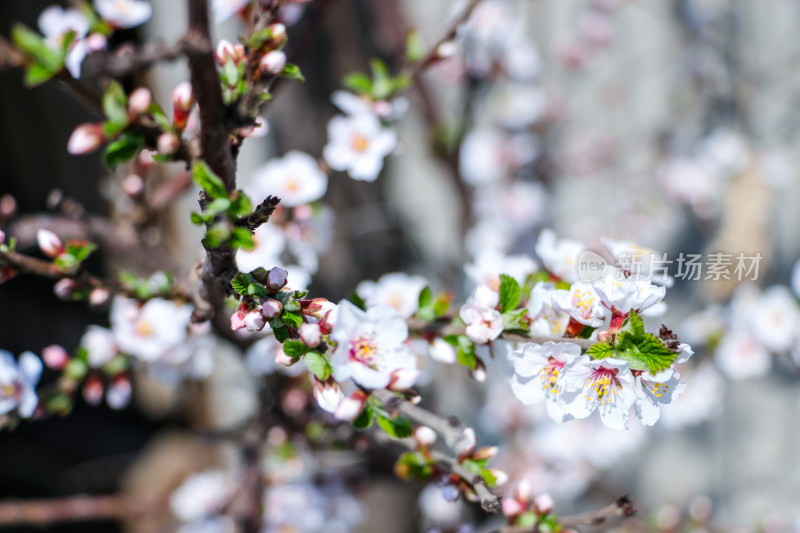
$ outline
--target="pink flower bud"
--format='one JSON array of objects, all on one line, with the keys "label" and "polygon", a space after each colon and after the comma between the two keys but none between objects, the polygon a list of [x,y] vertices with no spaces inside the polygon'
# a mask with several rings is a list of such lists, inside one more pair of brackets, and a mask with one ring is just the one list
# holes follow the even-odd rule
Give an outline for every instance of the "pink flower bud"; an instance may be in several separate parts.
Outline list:
[{"label": "pink flower bud", "polygon": [[180,139],[174,133],[166,132],[160,135],[157,140],[157,146],[158,152],[164,155],[171,155],[178,151],[180,144]]},{"label": "pink flower bud", "polygon": [[191,108],[194,102],[194,96],[190,82],[182,82],[175,87],[172,94],[173,112],[173,123],[180,131],[185,128]]},{"label": "pink flower bud", "polygon": [[510,518],[518,515],[522,513],[524,509],[520,503],[516,500],[511,498],[504,498],[502,501],[502,511],[503,515]]},{"label": "pink flower bud", "polygon": [[324,298],[315,298],[311,300],[301,300],[302,312],[303,314],[314,318],[320,320],[325,316],[327,312],[336,307],[336,304],[333,303]]},{"label": "pink flower bud", "polygon": [[8,194],[4,194],[0,199],[0,216],[6,217],[10,217],[14,215],[17,209],[17,205],[16,201],[14,197]]},{"label": "pink flower bud", "polygon": [[37,233],[37,241],[40,248],[44,253],[50,257],[56,257],[64,252],[64,245],[58,236],[51,231],[44,229],[39,229]]},{"label": "pink flower bud", "polygon": [[288,367],[293,365],[300,359],[294,359],[288,356],[284,351],[282,347],[276,352],[275,361],[276,363]]},{"label": "pink flower bud", "polygon": [[149,109],[152,103],[152,94],[147,88],[139,87],[130,94],[128,104],[128,110],[131,115],[136,116],[146,113]]},{"label": "pink flower bud", "polygon": [[219,66],[224,66],[229,58],[233,58],[234,51],[233,44],[227,40],[223,38],[218,44],[215,51],[215,60]]},{"label": "pink flower bud", "polygon": [[82,155],[94,151],[104,140],[103,124],[93,123],[86,123],[78,126],[71,135],[68,141],[67,150],[70,154],[77,155]]},{"label": "pink flower bud", "polygon": [[305,345],[312,348],[318,346],[322,339],[322,334],[319,325],[314,323],[303,323],[299,328],[299,334],[301,339]]},{"label": "pink flower bud", "polygon": [[109,298],[109,292],[107,289],[98,287],[92,290],[89,296],[89,301],[90,305],[97,307],[102,306],[106,304]]},{"label": "pink flower bud", "polygon": [[416,381],[419,375],[419,371],[415,369],[397,369],[391,373],[390,380],[388,387],[390,390],[401,391],[411,388]]},{"label": "pink flower bud", "polygon": [[427,426],[418,426],[414,431],[414,438],[421,446],[426,447],[430,447],[435,443],[437,439],[437,435],[434,430]]},{"label": "pink flower bud", "polygon": [[505,471],[494,468],[490,468],[489,471],[495,480],[495,485],[499,487],[503,485],[508,481],[509,477]]},{"label": "pink flower bud", "polygon": [[601,342],[608,342],[611,340],[611,336],[608,330],[601,330],[598,334],[598,340]]},{"label": "pink flower bud", "polygon": [[280,74],[283,70],[286,64],[287,60],[285,53],[279,50],[274,50],[269,52],[262,57],[259,66],[259,71],[262,73],[267,73],[275,75]]},{"label": "pink flower bud", "polygon": [[531,496],[531,491],[530,484],[527,480],[523,480],[518,483],[514,489],[514,499],[518,500],[522,505],[527,507],[527,505],[530,500]]},{"label": "pink flower bud", "polygon": [[476,460],[488,460],[493,458],[497,453],[499,449],[495,446],[486,446],[480,448],[473,453],[472,458]]},{"label": "pink flower bud", "polygon": [[129,378],[125,375],[120,375],[113,379],[108,388],[106,396],[106,402],[112,409],[119,410],[125,408],[130,402],[132,394],[132,387]]},{"label": "pink flower bud", "polygon": [[264,327],[266,323],[265,317],[259,309],[255,309],[247,314],[244,319],[245,326],[249,332],[261,331]]},{"label": "pink flower bud", "polygon": [[6,235],[4,231],[0,230],[0,245],[2,245],[4,243]]},{"label": "pink flower bud", "polygon": [[447,41],[440,44],[436,51],[436,55],[437,59],[444,59],[448,58],[452,56],[457,52],[458,48],[455,42],[451,41]]},{"label": "pink flower bud", "polygon": [[549,494],[541,494],[535,498],[533,503],[535,512],[541,515],[550,513],[552,509],[554,504],[553,500]]},{"label": "pink flower bud", "polygon": [[125,193],[127,195],[134,198],[139,196],[143,192],[144,188],[144,182],[141,177],[135,174],[132,174],[125,177],[122,182],[122,189]]},{"label": "pink flower bud", "polygon": [[246,314],[249,313],[249,309],[247,305],[241,304],[238,308],[236,312],[231,315],[231,329],[234,331],[245,327],[244,319]]},{"label": "pink flower bud", "polygon": [[66,350],[60,345],[51,345],[46,347],[42,351],[42,358],[45,364],[50,368],[54,370],[62,370],[69,360],[70,357]]},{"label": "pink flower bud", "polygon": [[136,160],[137,170],[142,175],[146,174],[152,167],[155,162],[153,156],[156,152],[148,149],[144,149],[140,151],[140,152]]},{"label": "pink flower bud", "polygon": [[89,404],[95,406],[101,402],[103,396],[104,388],[102,381],[96,376],[89,377],[84,385],[82,393],[84,400]]},{"label": "pink flower bud", "polygon": [[75,294],[79,288],[76,282],[69,278],[63,278],[54,285],[54,292],[58,298],[65,300],[72,300]]},{"label": "pink flower bud", "polygon": [[287,282],[288,272],[284,269],[277,267],[273,267],[270,271],[268,275],[267,284],[268,289],[273,292],[277,292],[278,291],[285,286]]},{"label": "pink flower bud", "polygon": [[336,411],[344,396],[338,383],[332,379],[322,382],[314,378],[314,396],[321,408],[326,411],[332,413]]},{"label": "pink flower bud", "polygon": [[344,421],[352,421],[356,419],[363,409],[368,397],[364,392],[359,390],[355,392],[341,401],[334,414],[337,419]]},{"label": "pink flower bud", "polygon": [[278,46],[278,47],[285,43],[287,39],[287,34],[285,25],[281,23],[274,23],[267,26],[270,32],[273,45]]},{"label": "pink flower bud", "polygon": [[280,301],[273,299],[267,299],[262,305],[263,311],[263,315],[268,318],[273,318],[279,315],[282,311],[282,305]]}]

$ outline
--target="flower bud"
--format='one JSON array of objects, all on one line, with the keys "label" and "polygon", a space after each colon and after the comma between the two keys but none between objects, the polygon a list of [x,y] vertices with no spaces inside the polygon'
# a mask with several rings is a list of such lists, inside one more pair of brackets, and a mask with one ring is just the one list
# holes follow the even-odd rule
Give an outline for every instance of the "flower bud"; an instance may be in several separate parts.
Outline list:
[{"label": "flower bud", "polygon": [[103,124],[95,123],[87,123],[78,126],[72,133],[68,141],[67,150],[70,154],[77,155],[82,155],[94,151],[104,140]]},{"label": "flower bud", "polygon": [[73,280],[69,278],[63,278],[54,285],[54,292],[57,297],[64,300],[72,300],[75,294],[79,289],[78,284]]},{"label": "flower bud", "polygon": [[16,212],[17,208],[17,204],[15,198],[9,194],[5,194],[0,197],[0,216],[5,217],[9,217],[13,216]]},{"label": "flower bud", "polygon": [[4,231],[0,230],[0,245],[2,245],[4,243],[6,235]]},{"label": "flower bud", "polygon": [[321,408],[326,411],[332,413],[336,411],[344,396],[338,383],[332,379],[322,382],[314,378],[314,396]]},{"label": "flower bud", "polygon": [[531,496],[531,492],[530,483],[526,480],[522,480],[515,486],[513,494],[514,499],[515,499],[522,503],[523,506],[527,506],[527,505],[530,500]]},{"label": "flower bud", "polygon": [[402,391],[411,388],[416,381],[419,375],[419,371],[415,369],[398,369],[393,371],[390,377],[388,388],[395,391]]},{"label": "flower bud", "polygon": [[130,197],[134,198],[139,196],[144,189],[144,182],[141,177],[135,174],[132,174],[125,177],[122,182],[122,188],[123,192]]},{"label": "flower bud", "polygon": [[522,513],[524,509],[520,503],[516,500],[511,498],[504,498],[502,501],[502,511],[503,515],[510,518],[517,516]]},{"label": "flower bud", "polygon": [[264,328],[266,322],[265,318],[260,309],[256,308],[249,313],[244,317],[244,323],[247,330],[251,332],[260,331]]},{"label": "flower bud", "polygon": [[293,365],[300,359],[294,359],[286,354],[282,347],[276,352],[275,360],[276,364],[279,364],[288,367]]},{"label": "flower bud", "polygon": [[541,515],[550,513],[553,507],[554,502],[550,495],[545,493],[540,495],[535,498],[533,503],[535,512]]},{"label": "flower bud", "polygon": [[62,370],[69,360],[70,357],[67,351],[60,345],[51,345],[46,347],[42,351],[42,358],[45,364],[50,368],[54,370]]},{"label": "flower bud", "polygon": [[494,478],[495,482],[495,486],[498,487],[504,485],[508,481],[509,477],[505,471],[494,468],[490,468],[489,471]]},{"label": "flower bud", "polygon": [[324,298],[315,298],[311,300],[301,300],[302,313],[307,316],[320,320],[324,317],[327,312],[336,307],[336,304],[333,303]]},{"label": "flower bud", "polygon": [[102,306],[106,304],[108,300],[110,295],[108,290],[104,288],[99,287],[92,290],[89,296],[89,301],[90,305],[97,307]]},{"label": "flower bud", "polygon": [[355,392],[351,395],[342,399],[334,414],[337,419],[344,421],[352,421],[356,419],[363,409],[368,397],[364,392],[359,390]]},{"label": "flower bud", "polygon": [[273,267],[270,271],[268,275],[267,284],[268,289],[272,292],[276,292],[285,286],[287,282],[288,272],[284,269],[277,267]]},{"label": "flower bud", "polygon": [[124,408],[130,403],[132,392],[131,384],[128,376],[123,374],[114,378],[110,384],[106,396],[106,402],[113,410],[120,410]]},{"label": "flower bud", "polygon": [[267,73],[275,75],[280,74],[283,70],[286,64],[287,60],[285,53],[279,50],[274,50],[269,52],[262,57],[259,66],[259,70],[262,74]]},{"label": "flower bud", "polygon": [[229,58],[233,58],[234,52],[233,44],[229,41],[223,38],[218,44],[215,50],[215,60],[219,66],[224,66]]},{"label": "flower bud", "polygon": [[173,123],[179,130],[183,130],[186,126],[189,114],[194,101],[194,96],[190,82],[182,82],[175,87],[172,94],[173,112]]},{"label": "flower bud", "polygon": [[262,305],[263,311],[263,315],[267,318],[273,318],[280,315],[282,311],[282,304],[280,301],[273,299],[267,299]]},{"label": "flower bud", "polygon": [[429,447],[433,445],[437,439],[437,435],[434,430],[427,426],[418,426],[414,432],[414,438],[421,446],[425,447]]},{"label": "flower bud", "polygon": [[99,377],[95,376],[90,376],[84,385],[82,392],[82,396],[87,403],[93,406],[98,405],[102,400],[104,389],[103,384]]},{"label": "flower bud", "polygon": [[146,113],[149,109],[152,103],[152,94],[146,87],[139,87],[130,94],[128,102],[128,110],[131,115],[136,116]]},{"label": "flower bud", "polygon": [[64,245],[58,236],[51,231],[44,229],[39,229],[37,233],[37,241],[40,248],[44,253],[50,257],[56,257],[64,252]]},{"label": "flower bud", "polygon": [[499,449],[495,446],[486,446],[480,448],[473,453],[472,458],[476,460],[489,460],[493,458],[497,453]]},{"label": "flower bud", "polygon": [[273,23],[268,26],[270,33],[271,37],[271,41],[274,46],[279,47],[283,45],[287,40],[287,34],[285,25],[281,23]]},{"label": "flower bud", "polygon": [[468,456],[476,446],[477,442],[475,433],[472,428],[467,427],[457,436],[452,443],[448,443],[459,457]]},{"label": "flower bud", "polygon": [[302,323],[299,328],[299,334],[301,339],[305,345],[312,348],[318,346],[322,339],[322,334],[319,325],[314,323]]},{"label": "flower bud", "polygon": [[598,334],[598,340],[601,342],[608,342],[611,340],[611,336],[608,330],[601,330]]},{"label": "flower bud", "polygon": [[458,48],[455,42],[451,41],[447,41],[440,44],[436,50],[436,55],[437,59],[444,59],[448,58],[452,56],[457,52]]},{"label": "flower bud", "polygon": [[231,329],[235,331],[245,327],[245,315],[249,313],[250,309],[246,304],[242,303],[238,308],[231,316]]},{"label": "flower bud", "polygon": [[157,148],[159,153],[165,155],[171,155],[178,151],[180,144],[180,139],[174,133],[166,132],[160,135],[157,140]]}]

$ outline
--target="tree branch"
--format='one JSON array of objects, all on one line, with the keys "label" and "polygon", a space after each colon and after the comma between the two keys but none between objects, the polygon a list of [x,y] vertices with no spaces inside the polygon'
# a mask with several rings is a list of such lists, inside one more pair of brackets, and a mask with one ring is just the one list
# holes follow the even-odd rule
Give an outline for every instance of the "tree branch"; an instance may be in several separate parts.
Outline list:
[{"label": "tree branch", "polygon": [[30,501],[4,502],[0,504],[0,525],[34,525],[41,526],[58,522],[116,519],[138,517],[159,513],[166,509],[168,498],[138,499],[113,495],[101,496],[79,496],[57,499]]}]

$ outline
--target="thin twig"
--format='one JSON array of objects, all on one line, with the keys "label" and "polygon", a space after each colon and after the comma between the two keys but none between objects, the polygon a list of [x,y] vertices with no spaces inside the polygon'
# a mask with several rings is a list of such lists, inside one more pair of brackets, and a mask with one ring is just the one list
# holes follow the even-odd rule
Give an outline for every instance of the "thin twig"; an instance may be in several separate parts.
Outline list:
[{"label": "thin twig", "polygon": [[58,522],[118,519],[125,518],[141,517],[164,512],[168,499],[162,498],[139,499],[115,495],[104,495],[100,496],[77,496],[58,499],[10,501],[0,503],[0,525],[34,525],[41,526]]}]

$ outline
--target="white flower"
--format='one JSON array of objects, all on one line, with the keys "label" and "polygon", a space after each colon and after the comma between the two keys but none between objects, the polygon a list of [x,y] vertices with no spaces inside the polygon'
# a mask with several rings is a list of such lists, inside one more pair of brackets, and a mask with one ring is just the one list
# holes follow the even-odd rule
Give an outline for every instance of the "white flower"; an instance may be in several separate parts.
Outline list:
[{"label": "white flower", "polygon": [[447,364],[452,364],[456,362],[457,358],[455,348],[444,340],[437,337],[433,341],[428,347],[428,354],[433,360]]},{"label": "white flower", "polygon": [[327,412],[334,413],[342,401],[344,397],[342,390],[338,383],[332,380],[322,382],[311,376],[313,383],[313,390],[314,396],[320,407]]},{"label": "white flower", "polygon": [[562,370],[563,399],[568,404],[567,412],[576,418],[587,418],[595,409],[599,410],[603,424],[612,429],[628,429],[629,410],[635,402],[636,396],[634,389],[635,381],[627,362],[612,357],[596,360],[582,357],[576,359]]},{"label": "white flower", "polygon": [[211,8],[212,8],[214,24],[218,24],[226,20],[244,8],[249,4],[250,0],[212,0]]},{"label": "white flower", "polygon": [[208,470],[201,473],[194,474],[186,478],[180,487],[174,490],[170,497],[170,508],[173,514],[180,520],[184,522],[190,522],[213,516],[220,512],[232,494],[232,486],[226,474],[222,471]]},{"label": "white flower", "polygon": [[87,356],[87,362],[91,368],[98,368],[103,366],[117,355],[119,351],[114,334],[111,330],[95,325],[89,325],[86,330],[80,341],[80,345],[86,350]]},{"label": "white flower", "polygon": [[428,283],[425,279],[419,276],[413,276],[400,272],[396,272],[383,275],[376,281],[363,281],[356,286],[356,291],[368,307],[379,305],[386,305],[392,307],[402,318],[410,318],[419,308],[419,295]]},{"label": "white flower", "polygon": [[772,355],[747,332],[740,328],[736,328],[726,332],[714,353],[714,360],[716,365],[725,376],[733,380],[740,380],[764,376],[769,372],[772,366]]},{"label": "white flower", "polygon": [[259,226],[255,231],[253,235],[255,247],[249,250],[240,248],[236,253],[236,262],[238,270],[242,272],[249,272],[259,267],[268,269],[280,263],[279,257],[285,248],[286,241],[280,227],[270,223],[266,223]]},{"label": "white flower", "polygon": [[570,320],[570,315],[566,312],[560,310],[553,307],[553,297],[557,290],[555,284],[548,282],[539,282],[533,287],[528,303],[528,314],[532,321],[531,326],[531,333],[536,334],[556,336],[563,336]]},{"label": "white flower", "polygon": [[577,269],[577,262],[579,254],[585,249],[584,245],[579,241],[564,239],[557,241],[554,232],[549,229],[543,229],[538,238],[535,249],[538,255],[547,271],[561,279],[570,283],[578,280]]},{"label": "white flower", "polygon": [[666,271],[663,255],[653,250],[641,247],[633,243],[625,241],[618,241],[602,238],[602,243],[606,247],[613,257],[617,259],[619,267],[630,272],[634,278],[647,279],[669,288],[674,284],[674,280]]},{"label": "white flower", "polygon": [[570,290],[557,290],[553,292],[552,297],[553,307],[568,314],[579,323],[596,328],[603,325],[605,319],[608,314],[608,310],[603,306],[597,293],[590,284],[580,282],[576,282],[571,285]]},{"label": "white flower", "polygon": [[0,416],[5,414],[16,408],[21,417],[28,418],[33,415],[38,403],[38,397],[35,389],[41,376],[43,365],[40,359],[31,352],[25,352],[20,355],[19,362],[15,360],[12,354],[0,349]]},{"label": "white flower", "polygon": [[475,192],[475,213],[478,219],[484,224],[490,221],[492,226],[510,226],[514,233],[518,235],[529,230],[543,219],[547,211],[548,203],[548,196],[543,186],[538,182],[516,181],[510,184],[482,187]]},{"label": "white flower", "polygon": [[724,396],[722,392],[722,379],[712,363],[706,359],[697,366],[686,379],[691,385],[687,390],[673,401],[670,408],[661,413],[660,425],[667,428],[678,428],[690,425],[695,425],[712,418],[719,410]]},{"label": "white flower", "polygon": [[507,174],[509,168],[508,145],[508,138],[496,130],[488,128],[471,130],[464,139],[459,154],[459,171],[464,182],[474,187],[486,185],[498,182]]},{"label": "white flower", "polygon": [[566,342],[562,343],[548,342],[541,344],[527,343],[508,354],[509,359],[514,368],[514,374],[511,379],[511,385],[514,395],[525,404],[532,404],[546,401],[546,407],[548,414],[555,420],[562,423],[567,417],[564,404],[561,398],[562,389],[558,378],[565,366],[581,356],[581,349],[578,345]]},{"label": "white flower", "polygon": [[147,2],[143,0],[94,0],[94,4],[97,11],[104,19],[116,27],[124,29],[131,28],[138,26],[149,20],[152,14],[152,6]]},{"label": "white flower", "polygon": [[374,181],[383,167],[383,159],[393,151],[397,144],[397,136],[393,130],[383,127],[378,118],[373,113],[362,113],[352,116],[337,115],[328,122],[328,143],[322,151],[325,159],[332,169],[339,171],[345,171],[354,179],[364,181]]},{"label": "white flower", "polygon": [[748,325],[755,339],[772,352],[786,352],[795,345],[800,335],[800,313],[797,302],[787,287],[781,286],[772,286],[764,291],[751,311],[752,315]]},{"label": "white flower", "polygon": [[686,384],[680,379],[680,375],[674,369],[670,368],[655,374],[644,372],[637,376],[635,388],[636,398],[634,406],[636,415],[641,423],[648,426],[653,426],[660,416],[659,404],[668,404],[686,389]]},{"label": "white flower", "polygon": [[137,301],[117,296],[113,302],[110,316],[112,328],[118,345],[121,351],[148,363],[154,363],[167,351],[177,347],[186,340],[188,327],[193,309],[189,304],[177,305],[173,302],[157,298],[152,299],[140,307]]},{"label": "white flower", "polygon": [[331,96],[331,101],[342,111],[346,114],[352,116],[366,113],[367,114],[373,113],[386,121],[393,121],[399,119],[408,108],[408,101],[404,98],[398,98],[390,102],[383,100],[373,102],[370,98],[360,97],[348,91],[336,91]]},{"label": "white flower", "polygon": [[629,313],[633,309],[638,313],[659,303],[665,297],[666,289],[662,286],[657,286],[646,280],[638,280],[631,278],[626,278],[622,272],[612,267],[607,267],[602,276],[593,282],[592,286],[601,299],[604,306],[611,311],[616,310],[623,314]]},{"label": "white flower", "polygon": [[401,369],[412,370],[417,366],[416,356],[403,344],[408,336],[408,329],[404,319],[389,306],[375,306],[364,312],[348,301],[344,300],[338,304],[339,314],[331,336],[339,345],[331,358],[334,374],[338,381],[350,378],[363,387],[372,388],[386,388],[390,383],[394,372]]},{"label": "white flower", "polygon": [[474,262],[465,265],[464,270],[468,277],[477,285],[485,285],[496,291],[500,287],[500,274],[506,274],[514,278],[520,285],[524,285],[526,278],[537,269],[536,261],[525,255],[505,255],[492,251],[488,251],[477,256]]},{"label": "white flower", "polygon": [[492,308],[487,308],[474,304],[468,303],[461,307],[459,314],[461,318],[467,325],[465,333],[470,340],[477,344],[485,344],[497,338],[503,332],[503,321],[500,312]]},{"label": "white flower", "polygon": [[104,49],[107,45],[107,40],[105,36],[99,33],[94,33],[83,39],[76,40],[72,45],[65,58],[65,66],[73,78],[80,79],[81,75],[81,66],[83,61],[88,54],[92,52]]},{"label": "white flower", "polygon": [[55,47],[60,47],[62,40],[66,33],[73,31],[77,40],[81,39],[88,34],[89,26],[89,22],[87,18],[80,10],[73,8],[63,9],[58,6],[51,6],[42,11],[38,19],[38,26],[50,46]]}]

